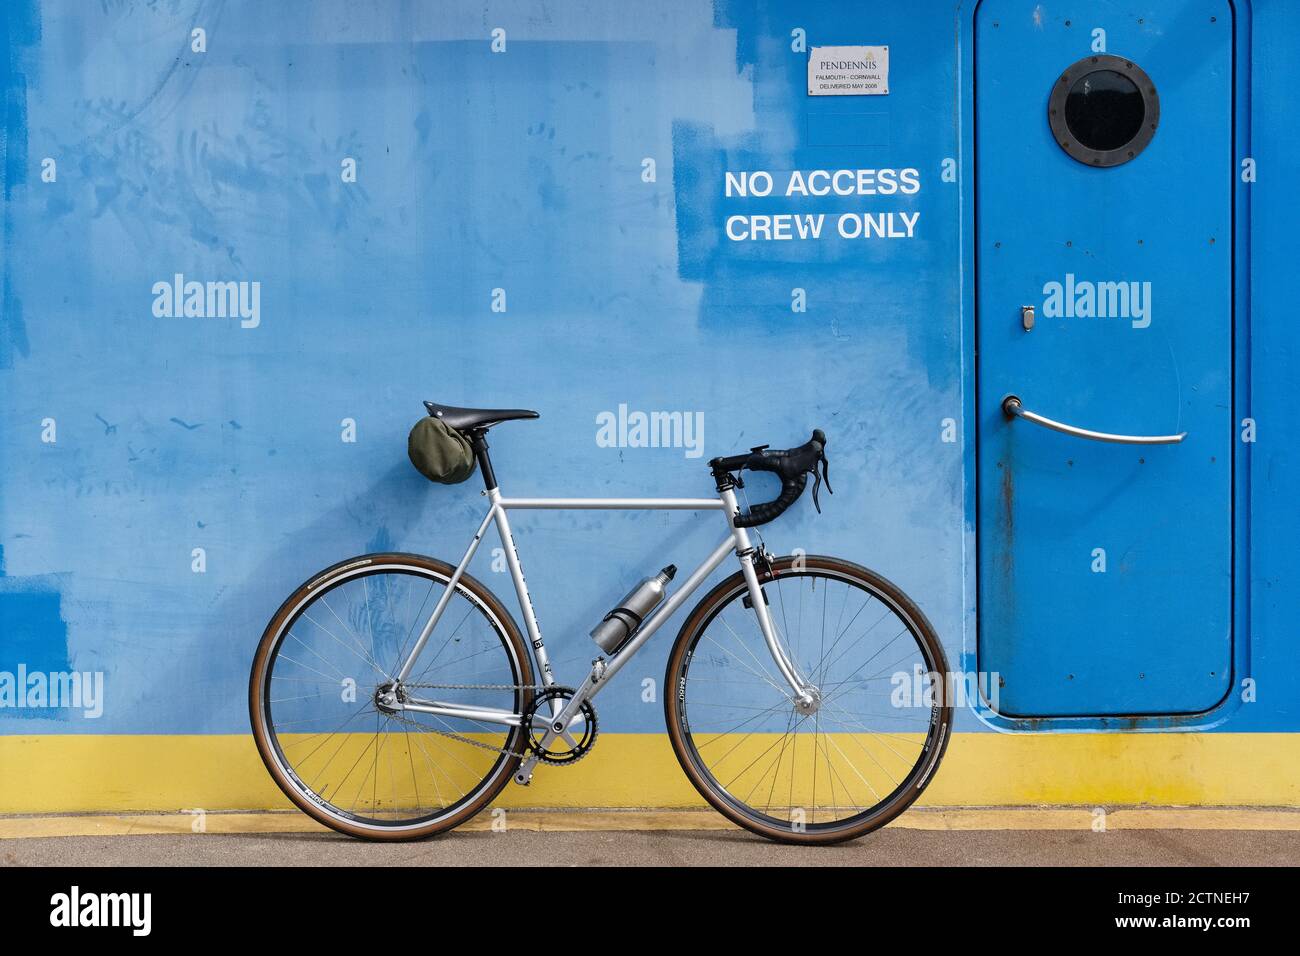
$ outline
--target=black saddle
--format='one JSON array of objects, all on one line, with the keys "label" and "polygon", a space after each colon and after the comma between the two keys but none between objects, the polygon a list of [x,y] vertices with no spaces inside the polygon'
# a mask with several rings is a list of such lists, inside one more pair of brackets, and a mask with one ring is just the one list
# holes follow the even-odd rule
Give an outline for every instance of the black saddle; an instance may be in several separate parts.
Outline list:
[{"label": "black saddle", "polygon": [[430,415],[441,420],[450,427],[458,431],[470,431],[476,429],[486,429],[504,421],[539,418],[539,412],[523,409],[480,409],[441,405],[426,401],[424,403]]}]

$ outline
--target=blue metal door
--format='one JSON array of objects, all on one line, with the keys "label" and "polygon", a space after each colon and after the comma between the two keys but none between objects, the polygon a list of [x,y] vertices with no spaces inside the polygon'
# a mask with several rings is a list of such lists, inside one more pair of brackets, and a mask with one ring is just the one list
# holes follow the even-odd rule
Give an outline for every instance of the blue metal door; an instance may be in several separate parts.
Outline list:
[{"label": "blue metal door", "polygon": [[[1232,653],[1233,233],[1233,10],[1225,0],[1176,0],[1043,5],[1025,0],[983,0],[975,14],[979,664],[1000,676],[998,710],[1011,717],[1187,714],[1212,708],[1228,691]],[[1136,444],[1094,440],[1009,414],[1019,410],[1117,438],[1186,435],[1178,443]]]}]

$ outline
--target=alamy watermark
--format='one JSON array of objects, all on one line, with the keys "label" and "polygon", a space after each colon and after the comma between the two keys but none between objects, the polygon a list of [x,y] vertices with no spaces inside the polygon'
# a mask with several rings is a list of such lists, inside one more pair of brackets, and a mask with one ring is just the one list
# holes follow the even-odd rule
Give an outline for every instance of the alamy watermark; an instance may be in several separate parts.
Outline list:
[{"label": "alamy watermark", "polygon": [[156,281],[151,288],[154,299],[152,310],[156,318],[239,318],[241,328],[250,329],[260,326],[260,281],[206,281],[186,280],[182,273],[176,273],[170,281]]},{"label": "alamy watermark", "polygon": [[0,670],[0,709],[61,709],[80,710],[84,718],[93,719],[102,716],[104,703],[104,673],[100,671],[72,672],[29,671],[25,664],[20,663],[15,672]]},{"label": "alamy watermark", "polygon": [[603,448],[683,448],[687,459],[701,458],[704,448],[704,413],[700,411],[630,411],[626,403],[621,403],[616,411],[601,411],[596,416],[596,444]]},{"label": "alamy watermark", "polygon": [[891,677],[891,704],[896,708],[933,707],[940,703],[940,689],[943,693],[942,699],[950,706],[960,708],[977,705],[983,700],[991,710],[998,711],[1000,674],[996,672],[946,672],[942,674],[925,670],[918,662],[911,671],[897,671]]},{"label": "alamy watermark", "polygon": [[1133,328],[1148,328],[1152,319],[1152,283],[1148,281],[1100,281],[1080,280],[1072,273],[1067,273],[1063,281],[1048,281],[1043,287],[1042,316],[1046,318],[1113,318],[1130,320]]},{"label": "alamy watermark", "polygon": [[49,920],[51,926],[65,928],[88,927],[112,927],[129,928],[134,936],[148,936],[151,931],[152,894],[148,892],[82,892],[79,886],[73,885],[67,893],[54,893],[50,899],[51,910]]}]

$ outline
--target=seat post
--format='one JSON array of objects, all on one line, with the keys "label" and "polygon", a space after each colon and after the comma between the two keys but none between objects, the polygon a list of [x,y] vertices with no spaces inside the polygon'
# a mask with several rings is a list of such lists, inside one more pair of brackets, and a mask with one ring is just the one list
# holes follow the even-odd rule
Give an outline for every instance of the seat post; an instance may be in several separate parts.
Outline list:
[{"label": "seat post", "polygon": [[498,487],[497,482],[488,451],[489,446],[486,440],[487,428],[473,429],[469,434],[471,446],[482,474],[486,490],[491,491]]}]

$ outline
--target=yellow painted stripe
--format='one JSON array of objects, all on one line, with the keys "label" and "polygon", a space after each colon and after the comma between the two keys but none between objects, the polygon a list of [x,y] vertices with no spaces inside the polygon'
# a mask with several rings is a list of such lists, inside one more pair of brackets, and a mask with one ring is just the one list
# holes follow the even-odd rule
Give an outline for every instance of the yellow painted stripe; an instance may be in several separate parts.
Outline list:
[{"label": "yellow painted stripe", "polygon": [[[365,813],[398,807],[410,811],[419,807],[442,806],[472,790],[491,770],[499,755],[494,751],[464,745],[436,735],[397,732],[383,734],[377,748],[375,733],[283,734],[278,740],[301,780],[330,801]],[[780,746],[791,739],[781,733],[748,733],[704,735],[699,740],[714,776],[737,795],[759,794],[810,808],[816,804],[819,786],[823,797],[833,793],[847,805],[871,806],[890,793],[915,765],[925,743],[924,735],[912,733],[862,734],[831,732],[818,733],[816,747],[805,734],[802,746]],[[500,738],[477,732],[465,735],[483,744],[500,745]],[[792,782],[775,793],[771,785],[779,775]],[[780,803],[769,808],[780,818],[789,815]],[[809,810],[808,823],[819,818]]]},{"label": "yellow painted stripe", "polygon": [[[1027,830],[1083,831],[1100,830],[1215,830],[1300,831],[1300,811],[1257,808],[1116,808],[1103,813],[1086,808],[915,808],[888,825],[897,828],[934,831]],[[321,832],[325,829],[303,814],[293,811],[187,814],[80,815],[0,817],[0,839],[64,837],[211,834],[272,834]],[[497,829],[538,832],[647,831],[691,831],[736,829],[712,810],[513,810],[499,815],[484,813],[459,828],[466,831],[481,832]]]},{"label": "yellow painted stripe", "polygon": [[[1115,805],[1300,807],[1300,734],[1025,734],[971,733],[956,735],[922,805],[946,807],[1038,805],[1111,806]],[[0,736],[0,813],[40,814],[78,812],[283,809],[290,806],[270,780],[248,735]],[[532,787],[507,786],[499,802],[505,807],[702,807],[662,734],[605,734],[589,757],[569,768],[540,767]]]}]

